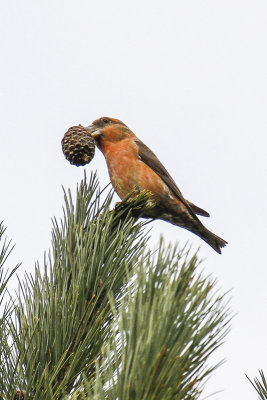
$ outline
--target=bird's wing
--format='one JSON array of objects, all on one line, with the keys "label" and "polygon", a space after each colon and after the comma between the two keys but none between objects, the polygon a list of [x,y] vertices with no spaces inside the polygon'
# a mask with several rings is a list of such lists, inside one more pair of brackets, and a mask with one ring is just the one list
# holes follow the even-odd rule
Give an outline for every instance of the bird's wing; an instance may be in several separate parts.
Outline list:
[{"label": "bird's wing", "polygon": [[192,212],[196,214],[209,217],[209,215],[206,211],[196,206],[192,203],[188,202],[183,196],[181,192],[176,184],[168,172],[153,152],[141,141],[139,139],[135,140],[138,147],[139,158],[146,164],[155,172],[156,172],[169,188],[182,203]]}]

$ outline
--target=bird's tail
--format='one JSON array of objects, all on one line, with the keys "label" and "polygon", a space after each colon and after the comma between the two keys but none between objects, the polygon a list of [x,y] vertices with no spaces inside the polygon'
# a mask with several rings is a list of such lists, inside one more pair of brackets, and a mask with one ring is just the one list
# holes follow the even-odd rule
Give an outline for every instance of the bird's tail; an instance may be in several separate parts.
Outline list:
[{"label": "bird's tail", "polygon": [[225,247],[228,243],[223,239],[213,233],[203,226],[204,229],[197,233],[195,233],[199,236],[214,249],[217,253],[221,254],[221,248]]}]

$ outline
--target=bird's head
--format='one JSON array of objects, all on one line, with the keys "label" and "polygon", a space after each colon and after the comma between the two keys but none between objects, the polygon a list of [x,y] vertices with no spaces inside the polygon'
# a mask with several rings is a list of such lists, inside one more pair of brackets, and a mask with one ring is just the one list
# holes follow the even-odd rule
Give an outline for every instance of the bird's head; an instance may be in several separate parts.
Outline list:
[{"label": "bird's head", "polygon": [[87,127],[90,131],[98,147],[101,149],[103,142],[112,142],[114,143],[120,141],[133,135],[129,128],[121,121],[117,119],[106,117],[101,117],[93,122],[92,124]]}]

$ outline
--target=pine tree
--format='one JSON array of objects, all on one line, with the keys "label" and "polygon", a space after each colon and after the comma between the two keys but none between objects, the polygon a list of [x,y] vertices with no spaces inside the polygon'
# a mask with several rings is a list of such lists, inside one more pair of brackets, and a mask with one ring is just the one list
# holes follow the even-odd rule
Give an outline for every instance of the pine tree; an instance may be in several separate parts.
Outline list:
[{"label": "pine tree", "polygon": [[[34,273],[19,279],[17,294],[7,299],[7,281],[17,267],[8,276],[4,271],[4,266],[10,247],[4,242],[0,260],[0,297],[2,312],[0,322],[0,400],[22,399],[55,400],[63,399],[154,400],[181,399],[185,400],[198,399],[203,389],[206,380],[218,365],[209,365],[209,357],[222,343],[229,328],[230,315],[226,295],[218,293],[215,280],[200,273],[197,255],[190,256],[189,250],[166,244],[162,240],[157,251],[150,250],[148,244],[149,238],[145,221],[138,219],[138,212],[145,204],[152,207],[148,194],[144,193],[133,199],[128,198],[111,210],[112,193],[100,189],[96,174],[92,174],[88,182],[85,175],[77,190],[75,203],[70,191],[65,192],[64,218],[59,222],[53,221],[51,250],[45,258],[43,266],[36,265]],[[4,229],[1,224],[0,236],[3,240]]]}]

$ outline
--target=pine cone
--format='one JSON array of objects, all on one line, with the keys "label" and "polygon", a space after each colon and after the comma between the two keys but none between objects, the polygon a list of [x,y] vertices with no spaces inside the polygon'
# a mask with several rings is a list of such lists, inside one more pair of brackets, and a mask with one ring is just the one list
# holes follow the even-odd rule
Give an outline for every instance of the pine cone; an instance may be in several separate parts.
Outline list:
[{"label": "pine cone", "polygon": [[95,143],[93,138],[89,130],[81,125],[75,126],[69,128],[65,134],[62,140],[62,149],[65,156],[68,161],[72,164],[79,166],[87,164],[93,159],[95,152]]}]

